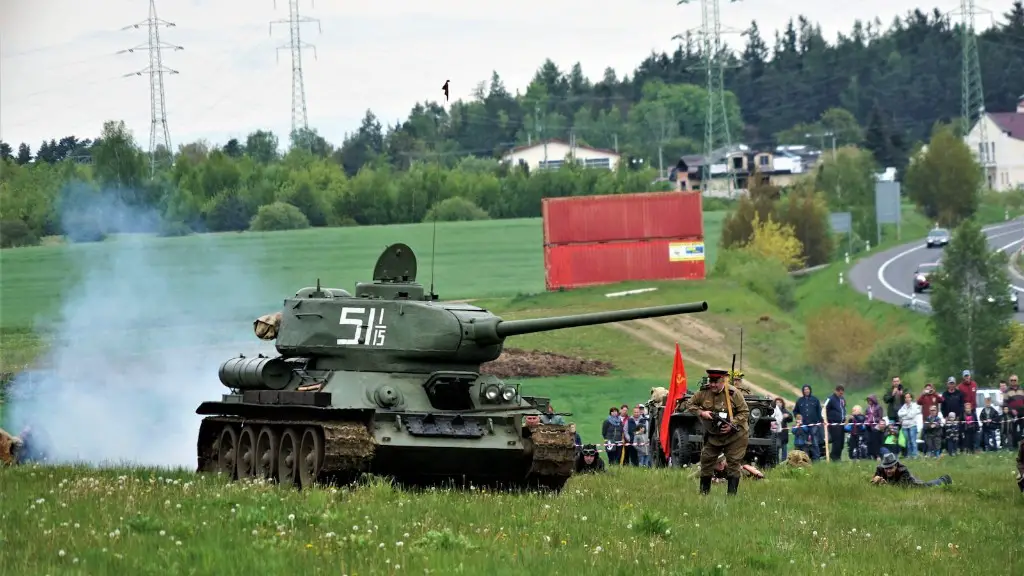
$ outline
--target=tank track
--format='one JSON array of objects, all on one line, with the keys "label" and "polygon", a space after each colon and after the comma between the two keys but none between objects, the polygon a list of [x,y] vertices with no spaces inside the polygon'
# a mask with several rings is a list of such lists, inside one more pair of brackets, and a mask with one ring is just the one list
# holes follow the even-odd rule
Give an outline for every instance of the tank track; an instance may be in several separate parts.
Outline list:
[{"label": "tank track", "polygon": [[[217,416],[205,418],[201,424],[198,441],[198,472],[223,472],[235,479],[243,477],[259,477],[304,486],[327,481],[349,481],[368,470],[376,449],[376,443],[366,424],[362,422],[296,420],[288,421]],[[242,437],[248,427],[252,429],[257,441],[247,460],[248,447]],[[292,454],[291,462],[282,463],[281,451]],[[249,463],[262,457],[264,470]],[[221,450],[221,438],[226,440],[225,450]],[[231,435],[226,429],[233,431],[234,441],[231,447]],[[281,473],[290,467],[290,472]]]},{"label": "tank track", "polygon": [[530,430],[530,439],[532,443],[532,461],[527,480],[529,486],[547,488],[557,491],[561,489],[574,472],[575,462],[575,446],[573,437],[568,434],[569,427],[564,425],[540,424]]}]

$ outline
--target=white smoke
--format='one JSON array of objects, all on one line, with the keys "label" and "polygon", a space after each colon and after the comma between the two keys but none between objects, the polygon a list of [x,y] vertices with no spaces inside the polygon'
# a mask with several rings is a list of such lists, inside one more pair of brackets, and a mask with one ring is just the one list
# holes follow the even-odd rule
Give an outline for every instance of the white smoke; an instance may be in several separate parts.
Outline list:
[{"label": "white smoke", "polygon": [[[98,243],[73,244],[68,246],[82,279],[65,289],[60,316],[52,324],[39,326],[54,339],[36,368],[15,377],[10,396],[10,415],[15,434],[26,424],[33,429],[31,440],[49,461],[90,463],[196,467],[196,437],[201,417],[194,413],[200,402],[219,400],[227,390],[217,379],[218,364],[237,354],[274,353],[273,346],[255,339],[251,322],[260,314],[276,310],[285,294],[265,294],[253,262],[225,251],[223,242],[203,234],[181,239],[155,238],[151,235],[123,235]],[[150,228],[159,220],[150,212],[131,208],[110,195],[89,195],[90,226],[99,218],[108,231]],[[65,226],[73,227],[83,220],[62,214]]]}]

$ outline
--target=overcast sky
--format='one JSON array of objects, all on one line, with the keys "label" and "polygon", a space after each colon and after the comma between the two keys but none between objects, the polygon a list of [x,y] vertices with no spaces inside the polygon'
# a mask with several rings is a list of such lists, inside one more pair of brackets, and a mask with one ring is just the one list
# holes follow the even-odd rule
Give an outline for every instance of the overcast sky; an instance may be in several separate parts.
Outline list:
[{"label": "overcast sky", "polygon": [[[338,146],[370,107],[385,123],[405,118],[414,102],[441,98],[440,85],[450,78],[453,98],[467,98],[474,86],[497,69],[509,91],[523,90],[545,57],[566,69],[579,60],[586,74],[596,80],[609,65],[621,75],[631,72],[650,51],[673,50],[673,35],[700,26],[700,4],[677,6],[675,0],[520,0],[511,3],[486,0],[389,0],[354,2],[299,0],[301,15],[321,20],[322,34],[315,23],[302,25],[303,40],[317,45],[317,60],[310,49],[302,53],[309,124]],[[0,0],[0,140],[30,143],[34,151],[41,140],[65,136],[94,137],[107,119],[124,119],[142,146],[148,148],[150,127],[149,76],[121,77],[148,66],[147,50],[115,55],[118,50],[147,44],[146,29],[120,30],[147,18],[148,3],[143,0]],[[159,17],[177,25],[160,29],[161,41],[185,47],[180,51],[164,51],[164,65],[181,73],[165,77],[168,119],[173,146],[203,137],[216,144],[261,128],[275,130],[283,141],[290,128],[291,89],[289,52],[283,49],[277,62],[275,47],[288,45],[288,25],[274,25],[271,37],[268,21],[288,18],[288,0],[246,0],[158,0]],[[756,20],[770,45],[774,31],[799,14],[821,24],[828,38],[849,29],[855,19],[889,21],[915,8],[954,10],[960,3],[925,4],[912,0],[863,0],[856,2],[809,0],[747,0],[733,5],[722,0],[722,25],[740,31]],[[1010,0],[1000,0],[986,6],[998,15],[1010,8]],[[725,36],[726,43],[742,45],[738,33]]]}]

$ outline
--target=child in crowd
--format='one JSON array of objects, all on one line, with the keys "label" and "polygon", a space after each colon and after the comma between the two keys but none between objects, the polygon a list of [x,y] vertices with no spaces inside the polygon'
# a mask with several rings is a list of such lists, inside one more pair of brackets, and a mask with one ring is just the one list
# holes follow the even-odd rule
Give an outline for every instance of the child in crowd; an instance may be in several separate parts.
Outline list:
[{"label": "child in crowd", "polygon": [[972,403],[964,402],[964,416],[961,424],[961,449],[966,452],[975,453],[975,442],[980,427]]},{"label": "child in crowd", "polygon": [[943,432],[943,420],[939,414],[937,405],[930,406],[928,415],[924,418],[923,425],[924,427],[923,436],[925,443],[925,452],[926,456],[932,456],[937,458],[941,455]]},{"label": "child in crowd", "polygon": [[808,432],[807,428],[803,426],[803,420],[801,414],[795,414],[795,421],[792,429],[794,440],[794,449],[806,452],[807,450]]},{"label": "child in crowd", "polygon": [[961,441],[961,425],[954,412],[949,412],[947,416],[944,428],[944,438],[946,446],[946,450],[949,455],[956,455],[958,447]]}]

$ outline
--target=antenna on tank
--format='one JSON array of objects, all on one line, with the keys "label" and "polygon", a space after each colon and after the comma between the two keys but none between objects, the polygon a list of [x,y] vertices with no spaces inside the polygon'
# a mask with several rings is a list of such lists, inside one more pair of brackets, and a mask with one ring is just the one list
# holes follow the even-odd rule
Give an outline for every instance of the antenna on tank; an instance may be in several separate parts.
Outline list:
[{"label": "antenna on tank", "polygon": [[[429,292],[431,300],[436,300],[437,296],[434,291],[434,271],[436,256],[436,233],[437,211],[435,206],[431,205],[429,209],[433,209],[432,226],[432,239],[431,256],[430,287]],[[436,199],[436,191],[435,193],[435,201]]]}]

